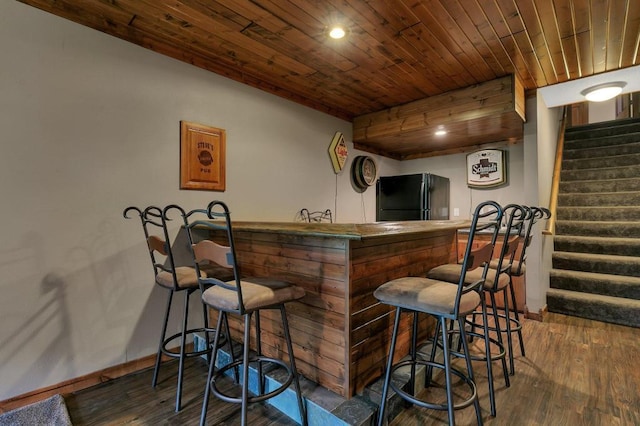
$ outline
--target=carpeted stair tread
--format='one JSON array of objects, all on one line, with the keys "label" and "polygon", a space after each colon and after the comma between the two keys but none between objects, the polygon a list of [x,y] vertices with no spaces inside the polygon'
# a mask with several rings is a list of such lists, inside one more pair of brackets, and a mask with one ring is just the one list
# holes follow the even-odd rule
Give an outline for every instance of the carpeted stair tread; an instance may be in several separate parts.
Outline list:
[{"label": "carpeted stair tread", "polygon": [[565,141],[580,140],[597,137],[597,138],[615,135],[640,132],[640,119],[636,118],[631,118],[629,119],[619,119],[610,121],[586,124],[567,128],[565,132]]},{"label": "carpeted stair tread", "polygon": [[587,149],[607,149],[612,147],[640,142],[640,132],[633,132],[629,133],[622,133],[605,136],[599,136],[590,134],[588,138],[580,139],[565,140],[564,147],[565,151],[572,150]]},{"label": "carpeted stair tread", "polygon": [[560,186],[559,189],[561,193],[577,192],[578,193],[593,193],[627,191],[636,191],[640,189],[640,177],[636,177],[634,178],[612,179],[597,179],[579,180],[560,182]]},{"label": "carpeted stair tread", "polygon": [[640,277],[640,257],[598,254],[584,253],[562,252],[555,251],[552,255],[552,264],[554,269],[559,269],[598,273],[616,275],[622,275]]},{"label": "carpeted stair tread", "polygon": [[640,191],[621,191],[619,192],[591,193],[564,193],[558,194],[558,206],[636,206],[640,205]]},{"label": "carpeted stair tread", "polygon": [[640,238],[640,222],[626,221],[618,221],[614,222],[606,221],[575,221],[557,220],[555,228],[556,235],[592,236],[603,237]]},{"label": "carpeted stair tread", "polygon": [[632,154],[604,156],[592,158],[571,159],[562,159],[562,169],[567,170],[586,169],[603,168],[638,165],[640,164],[640,153],[636,153]]},{"label": "carpeted stair tread", "polygon": [[604,168],[600,167],[596,167],[588,169],[579,169],[567,170],[563,169],[561,172],[561,182],[574,181],[594,180],[615,179],[636,178],[640,175],[640,165],[636,164],[637,165],[624,165],[613,167],[608,167]]},{"label": "carpeted stair tread", "polygon": [[556,235],[554,238],[554,249],[559,252],[569,252],[616,255],[621,256],[640,256],[640,239],[636,238],[620,238],[604,237],[582,236],[572,236]]},{"label": "carpeted stair tread", "polygon": [[634,154],[640,153],[640,134],[638,134],[634,140],[630,140],[626,143],[619,143],[622,142],[619,137],[615,139],[617,143],[604,146],[599,146],[587,148],[581,144],[579,147],[573,148],[564,147],[563,160],[572,160],[605,157]]},{"label": "carpeted stair tread", "polygon": [[560,270],[554,269],[550,271],[550,284],[551,288],[588,293],[598,294],[640,300],[640,277],[633,277],[577,271]]},{"label": "carpeted stair tread", "polygon": [[595,206],[565,206],[557,207],[556,212],[556,216],[558,220],[575,221],[640,221],[640,207],[636,206]]},{"label": "carpeted stair tread", "polygon": [[595,320],[636,327],[640,327],[640,301],[638,300],[570,291],[557,289],[549,289],[547,293],[547,307],[550,312],[559,313],[587,318]]}]

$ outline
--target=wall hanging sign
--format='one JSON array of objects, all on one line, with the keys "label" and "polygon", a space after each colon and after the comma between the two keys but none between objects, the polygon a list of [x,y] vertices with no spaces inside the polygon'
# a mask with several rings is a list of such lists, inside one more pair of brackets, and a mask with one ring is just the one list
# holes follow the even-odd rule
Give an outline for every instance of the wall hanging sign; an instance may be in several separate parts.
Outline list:
[{"label": "wall hanging sign", "polygon": [[180,176],[180,189],[189,189],[225,191],[225,154],[226,132],[222,129],[185,121],[180,121],[181,127]]},{"label": "wall hanging sign", "polygon": [[336,132],[333,138],[329,147],[329,154],[332,164],[335,173],[338,174],[343,168],[347,158],[348,152],[347,146],[344,140],[343,134],[340,132]]},{"label": "wall hanging sign", "polygon": [[506,182],[505,155],[503,150],[490,149],[475,152],[467,155],[467,186],[473,188],[484,188],[502,185]]},{"label": "wall hanging sign", "polygon": [[351,173],[352,182],[356,190],[363,193],[367,188],[375,183],[377,175],[377,167],[373,158],[368,156],[356,156],[352,162]]}]

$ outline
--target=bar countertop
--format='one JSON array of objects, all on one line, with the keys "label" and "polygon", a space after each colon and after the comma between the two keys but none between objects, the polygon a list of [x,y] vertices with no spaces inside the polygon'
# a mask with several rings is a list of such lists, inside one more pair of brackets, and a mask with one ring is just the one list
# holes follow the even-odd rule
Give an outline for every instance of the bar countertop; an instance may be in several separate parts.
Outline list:
[{"label": "bar countertop", "polygon": [[233,227],[235,231],[244,231],[274,233],[337,238],[355,240],[360,240],[364,238],[407,234],[419,232],[426,232],[452,230],[468,227],[471,222],[466,220],[434,220],[430,221],[381,222],[356,224],[350,223],[313,223],[291,222],[255,222],[233,221]]}]

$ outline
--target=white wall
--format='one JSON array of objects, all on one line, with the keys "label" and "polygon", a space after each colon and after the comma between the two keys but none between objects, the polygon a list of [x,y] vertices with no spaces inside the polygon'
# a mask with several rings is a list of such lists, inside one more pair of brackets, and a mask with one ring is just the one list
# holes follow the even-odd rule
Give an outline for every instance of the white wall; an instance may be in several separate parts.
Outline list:
[{"label": "white wall", "polygon": [[[339,222],[359,222],[375,220],[375,189],[359,194],[350,186],[349,163],[358,153],[351,146],[351,124],[45,13],[17,2],[0,1],[0,129],[0,179],[2,238],[0,242],[0,400],[154,353],[166,294],[152,285],[152,273],[139,224],[121,217],[125,206],[178,203],[189,209],[203,206],[216,197],[228,203],[236,220],[291,221],[302,206],[314,210],[332,209]],[[181,119],[227,129],[227,188],[225,192],[179,191],[179,123]],[[345,170],[335,176],[326,150],[336,130],[344,133],[351,149]],[[400,163],[376,157],[381,174],[396,174]]]},{"label": "white wall", "polygon": [[[523,144],[518,144],[498,148],[506,151],[506,161],[507,183],[496,188],[474,189],[468,187],[466,173],[467,167],[466,158],[467,154],[456,154],[405,161],[400,163],[400,169],[402,174],[427,172],[450,178],[451,199],[450,204],[450,219],[470,219],[477,204],[487,200],[492,200],[504,205],[511,203],[525,204],[526,200],[522,192],[523,184]],[[453,217],[454,208],[459,208],[460,217]]]},{"label": "white wall", "polygon": [[617,97],[609,100],[600,102],[588,102],[588,116],[589,123],[595,123],[599,122],[615,120],[616,118],[616,103]]},{"label": "white wall", "polygon": [[[527,166],[525,191],[529,197],[537,199],[537,206],[549,207],[558,134],[562,116],[562,107],[548,108],[539,95],[535,106],[537,121],[534,133],[525,136],[525,143],[527,155]],[[542,220],[538,225],[528,251],[526,275],[527,291],[526,297],[528,310],[538,314],[546,305],[546,293],[549,288],[549,273],[551,269],[551,257],[553,250],[553,236],[545,236],[541,233],[547,224]]]}]

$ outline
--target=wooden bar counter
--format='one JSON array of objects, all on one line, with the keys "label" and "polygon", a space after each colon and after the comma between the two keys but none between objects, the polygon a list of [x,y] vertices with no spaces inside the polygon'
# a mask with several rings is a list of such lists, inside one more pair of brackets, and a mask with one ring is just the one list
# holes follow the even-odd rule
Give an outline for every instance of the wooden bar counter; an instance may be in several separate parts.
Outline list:
[{"label": "wooden bar counter", "polygon": [[[309,379],[346,398],[350,398],[382,374],[387,356],[391,329],[395,316],[394,308],[380,303],[373,296],[373,291],[386,281],[405,276],[423,276],[432,267],[456,260],[456,230],[470,225],[468,221],[412,221],[361,224],[234,222],[234,233],[241,274],[279,279],[293,283],[306,289],[306,296],[299,302],[288,304],[287,309],[298,370]],[[271,321],[271,311],[261,314],[263,351],[271,356],[287,359],[286,347],[278,321]],[[407,354],[410,334],[408,318],[403,315],[405,331],[398,342],[398,350]],[[240,322],[231,321],[233,339],[240,339],[241,332]],[[432,322],[422,321],[421,336],[425,337]],[[202,238],[219,239],[217,235],[201,235]]]}]

